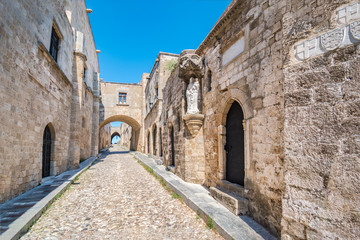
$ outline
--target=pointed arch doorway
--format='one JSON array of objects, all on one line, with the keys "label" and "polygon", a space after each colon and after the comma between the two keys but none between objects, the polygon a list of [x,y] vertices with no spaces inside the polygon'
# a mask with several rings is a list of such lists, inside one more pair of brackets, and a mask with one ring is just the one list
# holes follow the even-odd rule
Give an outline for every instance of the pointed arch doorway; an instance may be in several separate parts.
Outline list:
[{"label": "pointed arch doorway", "polygon": [[226,180],[230,182],[244,186],[245,172],[245,162],[244,133],[244,125],[243,127],[244,115],[242,109],[238,102],[234,101],[227,115],[226,122],[226,143],[225,147],[226,155]]},{"label": "pointed arch doorway", "polygon": [[42,178],[50,176],[50,168],[51,156],[51,152],[52,138],[50,129],[48,125],[45,128],[43,136],[43,143],[42,162]]}]

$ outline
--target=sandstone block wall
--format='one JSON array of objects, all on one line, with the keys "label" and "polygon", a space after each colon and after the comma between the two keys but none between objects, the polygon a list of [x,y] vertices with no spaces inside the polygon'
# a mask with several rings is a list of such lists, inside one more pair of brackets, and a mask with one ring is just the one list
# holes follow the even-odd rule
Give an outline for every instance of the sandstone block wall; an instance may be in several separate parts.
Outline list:
[{"label": "sandstone block wall", "polygon": [[[99,127],[100,129],[107,124],[111,122],[119,121],[124,122],[131,126],[134,132],[134,149],[141,151],[143,146],[143,128],[141,128],[142,121],[143,107],[143,86],[139,84],[114,83],[110,82],[101,82],[102,101],[104,108],[104,121],[101,122]],[[126,104],[119,104],[119,93],[126,93],[127,98],[126,100]]]},{"label": "sandstone block wall", "polygon": [[106,125],[100,129],[99,134],[99,150],[106,149],[104,148],[110,147],[111,143],[111,125],[109,124]]},{"label": "sandstone block wall", "polygon": [[125,123],[122,123],[120,127],[118,128],[120,136],[120,142],[119,140],[118,144],[124,146],[129,149],[134,149],[134,140],[132,136],[134,134],[132,129],[131,126]]},{"label": "sandstone block wall", "polygon": [[282,211],[283,175],[284,149],[283,145],[284,119],[283,89],[282,56],[282,19],[286,9],[287,1],[237,1],[216,25],[197,50],[197,54],[203,57],[205,66],[203,84],[203,111],[205,115],[204,126],[204,136],[206,171],[206,186],[226,186],[226,170],[224,166],[226,162],[226,154],[223,149],[226,142],[226,117],[232,103],[236,100],[240,105],[244,113],[245,145],[245,197],[249,198],[249,214],[257,221],[268,228],[274,235],[280,235],[280,224]]},{"label": "sandstone block wall", "polygon": [[[287,37],[284,43],[286,65],[284,69],[285,79],[284,89],[285,95],[285,133],[284,137],[285,145],[285,191],[283,202],[282,239],[358,239],[360,231],[359,213],[360,199],[360,158],[360,147],[359,126],[360,108],[359,41],[360,12],[358,1],[319,1],[315,2],[299,1],[288,3],[286,18],[284,16],[284,33]],[[340,28],[343,32],[334,35]]]},{"label": "sandstone block wall", "polygon": [[182,82],[179,78],[179,68],[177,67],[173,73],[169,77],[165,86],[163,90],[163,103],[162,114],[161,118],[164,123],[162,134],[163,156],[163,164],[167,166],[171,165],[172,158],[171,145],[171,128],[174,132],[174,148],[175,160],[174,169],[176,174],[185,180],[185,158],[184,135],[185,127],[182,119],[184,115],[183,94],[183,87]]},{"label": "sandstone block wall", "polygon": [[[143,127],[146,134],[145,143],[146,148],[146,152],[155,155],[159,157],[161,155],[160,138],[160,132],[162,131],[163,123],[160,118],[162,110],[163,93],[163,89],[172,70],[170,65],[176,63],[178,55],[174,54],[160,52],[158,55],[147,81],[146,86],[144,90],[145,102],[144,123]],[[153,134],[156,127],[155,146],[155,153],[154,150],[154,138]],[[148,139],[151,141],[148,144]],[[150,146],[150,149],[147,147]]]},{"label": "sandstone block wall", "polygon": [[[74,57],[75,45],[73,27],[66,11],[76,8],[79,14],[73,16],[76,22],[81,22],[81,19],[87,19],[86,24],[76,29],[81,30],[86,27],[90,29],[84,1],[78,1],[75,6],[72,1],[59,1],[50,3],[42,1],[1,1],[0,6],[1,11],[0,26],[0,77],[2,83],[0,87],[0,97],[3,103],[0,107],[1,119],[0,130],[1,134],[0,141],[0,203],[8,200],[38,185],[42,178],[42,155],[43,135],[46,125],[50,126],[52,137],[52,149],[50,169],[50,175],[57,175],[80,161],[80,155],[76,158],[70,155],[71,122],[74,113],[81,115],[80,111],[73,111],[74,84],[79,80],[74,74]],[[60,34],[60,44],[57,63],[49,54],[50,40],[53,26]],[[91,111],[85,111],[84,115],[89,119],[90,124],[86,126],[88,132],[93,133],[94,127],[92,123],[94,103],[90,97],[83,105],[90,105]],[[97,66],[97,58],[89,55],[89,70]],[[95,53],[95,49],[88,49],[94,46],[91,34],[92,45],[83,46],[87,51]],[[94,137],[95,145],[99,144]],[[86,148],[92,147],[87,144]]]}]

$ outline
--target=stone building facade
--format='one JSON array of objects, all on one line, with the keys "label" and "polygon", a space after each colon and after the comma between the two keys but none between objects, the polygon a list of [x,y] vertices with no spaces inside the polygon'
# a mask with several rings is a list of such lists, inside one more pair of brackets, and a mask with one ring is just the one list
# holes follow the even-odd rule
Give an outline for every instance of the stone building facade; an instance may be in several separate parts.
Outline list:
[{"label": "stone building facade", "polygon": [[0,1],[0,76],[1,80],[0,95],[3,104],[0,105],[1,119],[0,130],[1,134],[0,141],[0,203],[8,200],[40,184],[44,177],[60,174],[66,170],[78,167],[80,160],[97,154],[98,150],[99,122],[99,70],[97,54],[91,28],[84,1],[72,1],[68,0],[52,2],[42,1],[15,1]]},{"label": "stone building facade", "polygon": [[120,140],[118,143],[118,144],[127,148],[128,149],[134,149],[134,143],[133,134],[134,134],[132,129],[131,126],[125,123],[123,123],[118,127],[117,131],[119,132]]},{"label": "stone building facade", "polygon": [[112,138],[111,139],[112,133],[111,135],[112,129],[111,124],[108,124],[99,130],[99,150],[102,150],[111,146],[111,142]]},{"label": "stone building facade", "polygon": [[178,55],[169,53],[160,52],[158,55],[153,67],[150,73],[147,77],[146,84],[144,90],[145,106],[143,116],[144,114],[144,125],[143,125],[145,136],[145,152],[153,155],[158,157],[162,157],[162,152],[161,143],[162,139],[160,138],[162,131],[162,122],[160,118],[162,110],[163,89],[170,74],[177,61]]},{"label": "stone building facade", "polygon": [[101,84],[102,102],[104,109],[104,120],[100,124],[99,128],[102,129],[106,125],[112,122],[116,122],[118,121],[123,122],[131,126],[133,133],[133,142],[131,150],[143,151],[143,130],[142,126],[143,118],[143,86],[141,81],[140,84],[115,83],[111,82],[106,82],[102,81]]},{"label": "stone building facade", "polygon": [[211,194],[236,214],[247,214],[266,227],[275,235],[285,239],[355,239],[359,231],[359,168],[359,115],[357,110],[359,101],[359,49],[360,3],[356,1],[262,1],[233,1],[196,51],[185,50],[181,54],[176,68],[169,78],[163,92],[163,109],[161,118],[164,124],[163,139],[164,165],[174,167],[174,172],[186,181],[204,184],[209,187]]}]

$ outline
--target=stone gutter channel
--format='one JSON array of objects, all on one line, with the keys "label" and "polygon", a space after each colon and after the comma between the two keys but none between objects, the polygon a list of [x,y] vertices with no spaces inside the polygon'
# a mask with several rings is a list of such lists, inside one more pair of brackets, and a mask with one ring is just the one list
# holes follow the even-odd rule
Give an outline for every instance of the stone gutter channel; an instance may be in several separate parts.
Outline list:
[{"label": "stone gutter channel", "polygon": [[105,149],[95,157],[91,157],[79,164],[79,168],[65,172],[55,177],[49,177],[40,185],[11,200],[0,205],[0,239],[9,240],[18,239],[27,232],[29,228],[36,220],[40,218],[43,213],[53,202],[60,195],[73,183],[74,179],[90,167],[94,162],[98,160],[107,149]]},{"label": "stone gutter channel", "polygon": [[194,211],[198,213],[204,219],[205,223],[212,221],[217,232],[226,239],[243,240],[256,240],[260,239],[275,240],[276,238],[260,225],[251,218],[247,216],[237,216],[232,213],[226,208],[214,199],[206,188],[198,184],[187,183],[170,171],[166,170],[165,166],[156,164],[157,159],[151,158],[144,154],[139,152],[131,152],[132,155],[143,164],[152,169],[155,174],[166,182],[168,187],[177,194],[181,196],[182,200]]}]

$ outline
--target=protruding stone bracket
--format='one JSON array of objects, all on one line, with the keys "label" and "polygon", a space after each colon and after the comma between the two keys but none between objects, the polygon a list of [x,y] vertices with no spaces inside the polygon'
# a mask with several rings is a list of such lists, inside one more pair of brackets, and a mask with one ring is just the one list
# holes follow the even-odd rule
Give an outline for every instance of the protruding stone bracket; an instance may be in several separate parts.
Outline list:
[{"label": "protruding stone bracket", "polygon": [[188,114],[184,116],[184,118],[186,125],[190,132],[193,138],[194,137],[197,135],[203,124],[204,116],[203,114]]},{"label": "protruding stone bracket", "polygon": [[200,56],[196,54],[195,55],[195,50],[185,50],[181,53],[179,63],[179,77],[181,78],[188,83],[191,77],[198,78],[200,79],[202,76],[202,60]]}]

